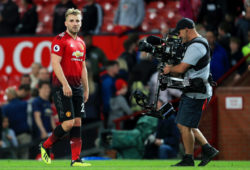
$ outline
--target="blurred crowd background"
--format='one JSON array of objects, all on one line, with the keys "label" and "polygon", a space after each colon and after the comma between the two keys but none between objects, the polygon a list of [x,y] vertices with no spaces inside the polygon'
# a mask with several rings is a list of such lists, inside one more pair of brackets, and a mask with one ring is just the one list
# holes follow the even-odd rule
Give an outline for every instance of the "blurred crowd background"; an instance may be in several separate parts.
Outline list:
[{"label": "blurred crowd background", "polygon": [[[158,72],[157,68],[158,62],[154,57],[144,52],[138,52],[138,42],[146,36],[154,34],[164,38],[170,30],[174,28],[178,20],[185,17],[195,20],[197,31],[208,40],[212,51],[211,70],[214,79],[220,85],[226,84],[237,85],[249,73],[248,69],[250,62],[250,14],[250,1],[246,0],[107,0],[0,0],[0,37],[7,37],[54,36],[66,30],[64,25],[65,13],[68,8],[78,8],[83,13],[82,28],[79,34],[84,40],[87,48],[86,57],[90,94],[89,100],[85,106],[86,116],[83,120],[83,156],[109,156],[115,158],[128,158],[167,159],[179,157],[183,151],[179,132],[174,121],[175,114],[167,120],[159,120],[142,115],[142,108],[136,104],[135,100],[130,98],[131,94],[135,89],[139,89],[149,96],[151,104],[154,100]],[[0,97],[1,123],[0,158],[40,159],[39,155],[38,144],[49,136],[56,124],[59,124],[55,107],[51,97],[51,72],[40,63],[34,62],[31,67],[31,72],[13,77],[1,75],[0,80]],[[93,44],[93,38],[100,35],[111,36],[116,36],[123,41],[123,52],[114,60],[105,54],[103,49]],[[159,109],[166,102],[172,101],[177,110],[178,100],[182,92],[174,89],[168,89],[160,93],[158,104]],[[54,149],[55,157],[62,158],[66,157],[70,151],[66,141],[67,137]],[[230,75],[230,80],[225,81],[225,75]],[[63,151],[60,147],[66,147]]]}]

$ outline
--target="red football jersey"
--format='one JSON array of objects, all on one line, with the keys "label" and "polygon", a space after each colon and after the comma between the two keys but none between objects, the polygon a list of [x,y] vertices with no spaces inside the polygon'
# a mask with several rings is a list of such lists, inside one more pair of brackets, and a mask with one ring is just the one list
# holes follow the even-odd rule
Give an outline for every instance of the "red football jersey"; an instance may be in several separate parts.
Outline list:
[{"label": "red football jersey", "polygon": [[[84,42],[81,38],[77,37],[78,38],[74,39],[66,32],[64,32],[56,36],[52,43],[51,48],[51,53],[53,53],[61,57],[62,57],[61,63],[60,63],[65,76],[70,86],[80,86],[81,84],[82,62],[85,61],[86,55],[86,47]],[[54,72],[53,71],[52,84],[56,86],[60,86],[61,84],[59,80],[57,78]]]}]

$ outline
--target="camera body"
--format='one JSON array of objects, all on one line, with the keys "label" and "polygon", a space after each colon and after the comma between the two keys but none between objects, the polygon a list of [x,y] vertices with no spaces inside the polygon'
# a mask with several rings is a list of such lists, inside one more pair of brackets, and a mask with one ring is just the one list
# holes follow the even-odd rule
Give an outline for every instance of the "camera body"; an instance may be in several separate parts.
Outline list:
[{"label": "camera body", "polygon": [[162,39],[156,36],[148,36],[146,40],[142,41],[139,42],[139,51],[143,51],[147,52],[151,54],[161,62],[165,64],[174,65],[175,65],[179,64],[182,59],[183,59],[185,50],[185,46],[180,42],[183,41],[179,38],[173,35],[169,35],[165,38],[167,39]]}]

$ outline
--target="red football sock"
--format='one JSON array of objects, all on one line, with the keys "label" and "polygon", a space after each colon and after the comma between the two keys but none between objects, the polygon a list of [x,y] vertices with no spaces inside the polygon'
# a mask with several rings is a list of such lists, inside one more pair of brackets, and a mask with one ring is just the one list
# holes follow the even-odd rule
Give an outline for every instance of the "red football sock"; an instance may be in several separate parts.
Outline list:
[{"label": "red football sock", "polygon": [[51,136],[43,143],[43,147],[47,149],[47,148],[51,148],[51,146],[59,139],[54,135],[54,131]]},{"label": "red football sock", "polygon": [[56,127],[52,134],[43,144],[44,148],[51,148],[54,143],[68,132],[64,131],[61,125],[60,125]]},{"label": "red football sock", "polygon": [[82,141],[80,137],[73,137],[75,138],[71,138],[70,141],[71,146],[72,160],[77,160],[79,158],[81,151],[82,145]]}]

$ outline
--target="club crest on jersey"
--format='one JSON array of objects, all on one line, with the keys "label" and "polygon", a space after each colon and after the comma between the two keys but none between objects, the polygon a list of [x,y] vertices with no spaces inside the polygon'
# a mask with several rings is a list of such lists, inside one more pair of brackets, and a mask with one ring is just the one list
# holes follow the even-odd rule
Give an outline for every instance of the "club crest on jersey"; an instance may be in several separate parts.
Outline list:
[{"label": "club crest on jersey", "polygon": [[84,53],[79,51],[76,51],[72,53],[72,56],[74,56],[78,58],[79,57],[83,57]]},{"label": "club crest on jersey", "polygon": [[60,51],[60,46],[56,44],[55,46],[54,44],[53,50],[56,52]]},{"label": "club crest on jersey", "polygon": [[69,111],[66,112],[66,117],[70,117],[71,116],[71,112]]}]

